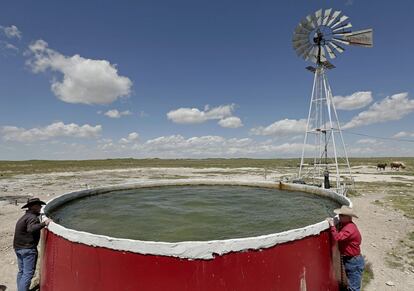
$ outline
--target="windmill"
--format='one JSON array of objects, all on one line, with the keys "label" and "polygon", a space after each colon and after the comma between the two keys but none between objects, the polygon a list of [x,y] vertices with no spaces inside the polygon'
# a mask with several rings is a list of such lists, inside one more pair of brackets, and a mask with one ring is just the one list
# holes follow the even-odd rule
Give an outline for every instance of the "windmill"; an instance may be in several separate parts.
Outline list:
[{"label": "windmill", "polygon": [[[368,29],[351,32],[352,25],[349,21],[349,17],[345,15],[340,11],[333,11],[333,9],[321,9],[307,16],[297,25],[293,35],[293,46],[297,54],[305,60],[316,64],[305,68],[314,73],[314,78],[304,141],[299,172],[299,180],[310,179],[313,184],[323,184],[325,188],[330,188],[330,173],[334,178],[334,188],[339,192],[345,194],[346,185],[353,182],[349,161],[336,109],[333,100],[332,91],[327,78],[327,71],[336,67],[327,60],[334,59],[345,50],[344,45],[350,45],[368,47],[373,47],[373,29]],[[305,157],[309,151],[313,153],[313,161],[305,163]]]}]

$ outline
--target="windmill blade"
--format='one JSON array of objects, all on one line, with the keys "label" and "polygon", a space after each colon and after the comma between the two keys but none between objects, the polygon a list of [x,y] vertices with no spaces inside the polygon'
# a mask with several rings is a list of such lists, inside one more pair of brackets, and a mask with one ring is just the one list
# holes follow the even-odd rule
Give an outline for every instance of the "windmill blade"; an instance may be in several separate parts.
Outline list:
[{"label": "windmill blade", "polygon": [[348,45],[350,44],[348,41],[334,37],[333,36],[332,40],[343,44]]},{"label": "windmill blade", "polygon": [[313,29],[310,24],[309,24],[307,20],[301,20],[303,21],[299,23],[298,26],[302,27],[302,29],[308,32],[308,33],[313,30]]},{"label": "windmill blade", "polygon": [[295,45],[295,44],[309,42],[309,39],[306,37],[301,38],[296,36],[295,35],[292,39],[292,44]]},{"label": "windmill blade", "polygon": [[317,23],[317,24],[319,27],[322,23],[322,9],[319,10],[315,12],[315,16]]},{"label": "windmill blade", "polygon": [[306,54],[304,59],[308,61],[308,60],[316,63],[316,58],[314,54],[313,53],[313,49],[308,53]]},{"label": "windmill blade", "polygon": [[295,50],[302,46],[310,43],[309,40],[310,39],[306,36],[302,37],[303,36],[294,35],[293,39],[292,40],[292,45]]},{"label": "windmill blade", "polygon": [[302,43],[294,44],[293,46],[296,51],[300,51],[301,49],[302,48],[307,47],[311,45],[309,42],[306,42]]},{"label": "windmill blade", "polygon": [[297,56],[303,58],[304,60],[306,52],[312,47],[312,45],[308,43],[309,44],[302,45],[304,46],[299,47],[296,49],[295,50]]},{"label": "windmill blade", "polygon": [[313,45],[310,45],[312,46],[306,48],[306,50],[304,50],[303,55],[302,54],[303,59],[307,60],[310,54],[313,49]]},{"label": "windmill blade", "polygon": [[305,38],[293,38],[292,41],[293,46],[297,46],[298,44],[302,44],[309,43],[309,39],[307,37]]},{"label": "windmill blade", "polygon": [[314,25],[314,28],[317,28],[318,27],[318,23],[317,18],[315,15],[316,14],[311,14],[309,15]]},{"label": "windmill blade", "polygon": [[293,33],[293,37],[301,37],[305,38],[309,36],[310,31],[309,31],[304,28],[300,26],[297,26],[294,31]]},{"label": "windmill blade", "polygon": [[306,19],[313,29],[317,27],[316,26],[314,22],[313,23],[313,18],[311,13],[310,15],[306,16]]},{"label": "windmill blade", "polygon": [[312,55],[314,55],[315,46],[313,46],[305,52],[303,56],[305,60],[309,60],[310,59]]},{"label": "windmill blade", "polygon": [[325,48],[328,53],[329,57],[332,59],[336,58],[336,55],[335,54],[329,45],[325,45]]},{"label": "windmill blade", "polygon": [[301,25],[310,32],[311,31],[315,28],[313,27],[312,26],[312,25],[310,21],[309,22],[306,18],[304,19],[300,22],[300,26]]},{"label": "windmill blade", "polygon": [[342,47],[331,41],[327,44],[333,47],[334,49],[340,53],[343,53],[345,49]]},{"label": "windmill blade", "polygon": [[300,57],[307,51],[305,50],[308,50],[311,46],[310,44],[306,44],[302,46],[295,49],[296,55]]},{"label": "windmill blade", "polygon": [[346,24],[338,27],[332,30],[334,32],[336,32],[342,29],[342,30],[347,29],[352,27],[352,25],[350,22]]},{"label": "windmill blade", "polygon": [[292,41],[293,41],[296,42],[294,41],[304,40],[309,41],[309,35],[307,34],[298,33],[294,33],[293,36]]},{"label": "windmill blade", "polygon": [[313,62],[317,63],[318,48],[317,46],[313,46],[309,53],[307,55],[307,59],[308,59]]},{"label": "windmill blade", "polygon": [[315,63],[317,63],[317,57],[313,54],[309,56],[309,60]]},{"label": "windmill blade", "polygon": [[332,14],[330,19],[326,25],[327,26],[329,27],[333,24],[336,19],[341,13],[341,11],[334,11],[334,13]]},{"label": "windmill blade", "polygon": [[293,47],[296,48],[308,43],[310,42],[306,39],[299,39],[297,40],[293,40],[292,43]]},{"label": "windmill blade", "polygon": [[309,31],[302,27],[303,26],[298,25],[295,29],[294,33],[296,34],[300,34],[307,35],[309,34]]},{"label": "windmill blade", "polygon": [[310,44],[306,44],[302,46],[297,48],[296,50],[295,48],[295,51],[298,56],[302,56],[307,49],[311,46]]},{"label": "windmill blade", "polygon": [[322,25],[326,25],[327,24],[330,17],[330,16],[332,9],[331,7],[330,9],[326,9],[325,12],[323,20]]},{"label": "windmill blade", "polygon": [[324,47],[322,46],[320,47],[321,51],[320,60],[322,63],[327,61],[327,60]]},{"label": "windmill blade", "polygon": [[312,48],[312,45],[310,44],[306,44],[308,45],[305,45],[297,49],[296,52],[298,56],[304,57],[305,53],[310,49]]},{"label": "windmill blade", "polygon": [[349,17],[344,15],[340,17],[339,20],[336,21],[331,27],[331,29],[333,29],[338,26],[349,18]]},{"label": "windmill blade", "polygon": [[356,31],[346,35],[343,38],[347,41],[348,41],[350,45],[360,46],[367,47],[372,47],[373,45],[373,29],[366,29],[364,30]]}]

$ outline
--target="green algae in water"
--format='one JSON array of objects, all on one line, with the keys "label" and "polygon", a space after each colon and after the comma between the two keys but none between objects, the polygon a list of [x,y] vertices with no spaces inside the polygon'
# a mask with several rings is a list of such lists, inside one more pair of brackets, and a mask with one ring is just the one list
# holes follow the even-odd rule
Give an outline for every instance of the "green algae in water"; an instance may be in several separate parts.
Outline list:
[{"label": "green algae in water", "polygon": [[312,194],[257,187],[237,186],[165,186],[117,191],[81,198],[67,203],[49,213],[50,217],[65,227],[77,230],[114,237],[140,240],[174,242],[183,241],[199,241],[238,238],[269,234],[302,227],[319,222],[333,214],[333,209],[341,206],[335,201]]}]

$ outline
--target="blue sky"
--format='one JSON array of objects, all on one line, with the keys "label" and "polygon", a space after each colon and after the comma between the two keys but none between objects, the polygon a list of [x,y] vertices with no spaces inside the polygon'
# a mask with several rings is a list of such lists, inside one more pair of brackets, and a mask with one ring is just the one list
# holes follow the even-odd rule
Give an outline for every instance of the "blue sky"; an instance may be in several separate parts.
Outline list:
[{"label": "blue sky", "polygon": [[[333,61],[337,68],[328,73],[334,96],[346,97],[345,101],[359,103],[338,111],[340,119],[344,125],[352,121],[354,125],[347,131],[395,139],[414,140],[414,57],[414,41],[412,37],[414,2],[409,0],[389,1],[214,1],[153,1],[73,1],[69,2],[59,1],[10,1],[2,3],[0,45],[0,159],[76,159],[124,157],[296,157],[300,155],[303,136],[303,120],[307,115],[313,75],[304,69],[309,64],[296,56],[291,44],[293,30],[302,18],[320,8],[334,8],[349,16],[355,30],[374,27],[374,48],[347,47],[346,52]],[[345,131],[344,136],[351,156],[414,156],[414,143],[395,140],[383,140],[350,134]]]}]

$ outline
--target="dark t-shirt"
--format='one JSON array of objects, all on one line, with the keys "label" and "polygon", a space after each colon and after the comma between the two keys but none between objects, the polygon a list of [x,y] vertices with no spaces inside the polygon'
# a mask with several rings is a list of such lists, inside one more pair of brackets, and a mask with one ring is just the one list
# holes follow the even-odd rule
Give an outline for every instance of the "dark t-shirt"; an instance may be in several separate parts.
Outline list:
[{"label": "dark t-shirt", "polygon": [[19,249],[36,248],[39,242],[40,238],[40,230],[45,227],[45,223],[41,223],[39,219],[39,214],[34,213],[29,210],[27,210],[25,214],[17,221],[15,231],[13,245],[14,249]]}]

